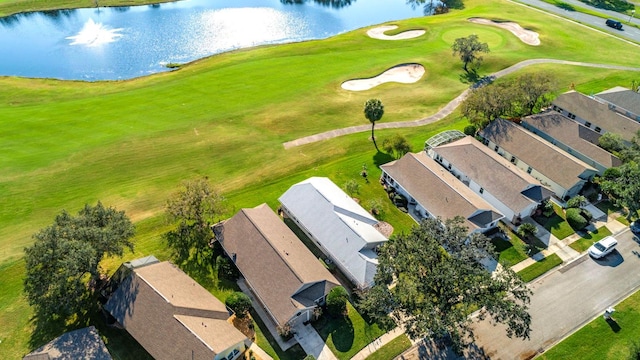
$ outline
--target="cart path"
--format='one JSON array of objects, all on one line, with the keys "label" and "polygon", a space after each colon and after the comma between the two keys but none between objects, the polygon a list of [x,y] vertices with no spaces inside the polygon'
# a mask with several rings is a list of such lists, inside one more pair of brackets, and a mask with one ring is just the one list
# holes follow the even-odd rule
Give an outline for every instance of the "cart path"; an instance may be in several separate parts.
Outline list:
[{"label": "cart path", "polygon": [[[375,129],[385,129],[415,127],[421,126],[433,123],[442,119],[452,113],[468,95],[471,89],[478,87],[485,83],[512,73],[527,66],[541,64],[556,64],[620,70],[631,71],[640,71],[639,67],[633,67],[603,64],[571,61],[552,59],[531,59],[520,62],[498,72],[491,74],[464,91],[436,113],[427,117],[418,120],[397,122],[382,123],[376,124]],[[368,124],[354,126],[332,130],[300,138],[283,143],[284,148],[287,149],[350,134],[370,131],[371,126]]]}]

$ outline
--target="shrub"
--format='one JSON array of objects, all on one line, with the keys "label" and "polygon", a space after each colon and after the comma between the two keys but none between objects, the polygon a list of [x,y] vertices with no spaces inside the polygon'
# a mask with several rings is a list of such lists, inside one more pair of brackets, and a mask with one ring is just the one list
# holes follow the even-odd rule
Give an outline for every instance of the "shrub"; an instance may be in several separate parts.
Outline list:
[{"label": "shrub", "polygon": [[576,230],[581,230],[587,226],[588,222],[586,218],[582,216],[580,209],[573,208],[569,208],[566,212],[566,219],[572,229]]},{"label": "shrub", "polygon": [[593,217],[593,215],[586,209],[579,209],[581,210],[581,214],[588,222],[592,221]]},{"label": "shrub", "polygon": [[289,340],[290,339],[294,336],[294,332],[293,329],[289,323],[286,323],[282,325],[277,327],[277,331],[280,336],[285,340]]},{"label": "shrub", "polygon": [[344,287],[338,286],[331,289],[327,297],[326,303],[329,314],[336,316],[344,316],[347,312],[347,308],[348,294]]},{"label": "shrub", "polygon": [[372,199],[367,202],[367,206],[370,212],[375,216],[381,214],[383,207],[382,201],[378,198],[374,198],[376,199]]},{"label": "shrub", "polygon": [[235,292],[228,297],[225,302],[226,306],[233,310],[236,314],[236,317],[240,318],[244,318],[247,314],[252,306],[250,298],[245,294],[241,292]]},{"label": "shrub", "polygon": [[547,200],[548,201],[545,201],[542,208],[543,210],[543,215],[546,217],[551,217],[555,212],[553,205],[551,201]]},{"label": "shrub", "polygon": [[586,205],[587,204],[587,200],[584,196],[580,195],[577,195],[567,201],[566,206],[567,204],[567,208],[579,208]]},{"label": "shrub", "polygon": [[530,236],[534,236],[538,231],[537,227],[535,225],[528,223],[523,223],[525,224],[520,225],[517,230],[518,235],[519,235],[524,238],[528,238]]},{"label": "shrub", "polygon": [[229,258],[223,255],[219,255],[216,259],[216,267],[219,279],[221,277],[233,281],[237,280],[239,276],[239,272],[235,266]]},{"label": "shrub", "polygon": [[306,356],[303,360],[316,360],[316,358],[312,355],[310,354]]},{"label": "shrub", "polygon": [[477,131],[477,127],[474,125],[469,125],[465,127],[463,132],[464,132],[465,135],[473,136],[475,135]]}]

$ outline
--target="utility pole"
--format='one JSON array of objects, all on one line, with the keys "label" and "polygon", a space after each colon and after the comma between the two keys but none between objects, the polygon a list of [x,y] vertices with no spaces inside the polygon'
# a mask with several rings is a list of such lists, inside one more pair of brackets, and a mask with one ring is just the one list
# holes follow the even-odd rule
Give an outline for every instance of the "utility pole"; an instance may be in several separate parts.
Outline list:
[{"label": "utility pole", "polygon": [[628,21],[630,24],[632,17],[633,19],[633,17],[635,13],[635,9],[632,9],[631,12],[631,14]]}]

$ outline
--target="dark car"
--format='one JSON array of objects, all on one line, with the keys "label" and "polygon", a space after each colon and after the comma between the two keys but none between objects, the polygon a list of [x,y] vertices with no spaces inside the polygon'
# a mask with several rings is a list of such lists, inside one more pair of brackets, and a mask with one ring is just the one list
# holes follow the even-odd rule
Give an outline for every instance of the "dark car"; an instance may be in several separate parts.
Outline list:
[{"label": "dark car", "polygon": [[640,220],[635,220],[630,226],[630,228],[633,234],[640,236]]},{"label": "dark car", "polygon": [[622,24],[618,21],[613,20],[611,19],[607,19],[606,21],[606,25],[610,27],[614,28],[618,30],[621,30],[622,28]]}]

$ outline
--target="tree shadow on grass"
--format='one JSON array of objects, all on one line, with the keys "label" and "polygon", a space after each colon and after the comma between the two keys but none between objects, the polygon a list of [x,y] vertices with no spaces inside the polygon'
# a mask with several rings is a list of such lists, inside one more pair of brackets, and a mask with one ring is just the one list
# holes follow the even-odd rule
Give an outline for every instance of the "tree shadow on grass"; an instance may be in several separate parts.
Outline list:
[{"label": "tree shadow on grass", "polygon": [[332,338],[333,343],[336,349],[341,352],[348,352],[353,345],[354,341],[354,328],[350,318],[346,316],[334,319],[332,323],[333,327],[330,333]]},{"label": "tree shadow on grass", "polygon": [[381,152],[377,152],[373,157],[373,160],[374,164],[378,167],[389,162],[394,160],[393,156],[389,154]]},{"label": "tree shadow on grass", "polygon": [[569,11],[576,11],[576,10],[572,5],[562,2],[558,4],[557,3],[557,8],[558,7],[564,10]]},{"label": "tree shadow on grass", "polygon": [[333,317],[329,315],[325,315],[318,321],[312,324],[325,343],[330,336],[337,351],[345,353],[349,351],[353,345],[354,341],[354,328],[350,318],[348,316],[340,317]]}]

